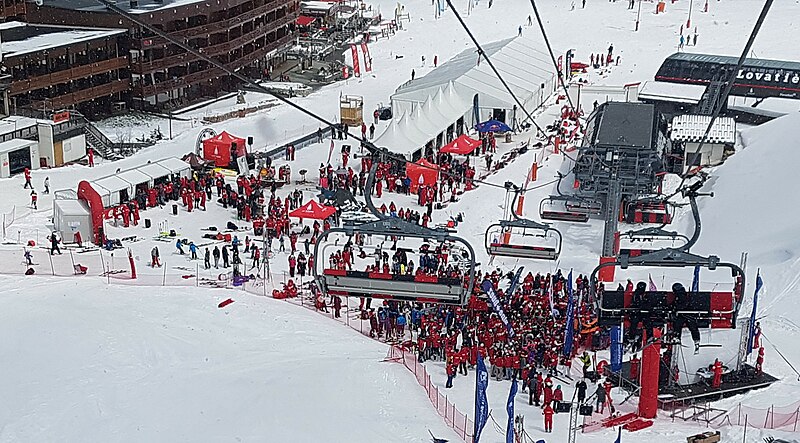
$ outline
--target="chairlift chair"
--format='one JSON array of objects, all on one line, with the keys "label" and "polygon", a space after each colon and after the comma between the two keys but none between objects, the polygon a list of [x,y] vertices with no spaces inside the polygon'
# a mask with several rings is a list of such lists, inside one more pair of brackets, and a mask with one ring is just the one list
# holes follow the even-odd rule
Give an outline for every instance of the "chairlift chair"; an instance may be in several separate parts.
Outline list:
[{"label": "chairlift chair", "polygon": [[624,210],[620,215],[620,221],[631,224],[646,223],[667,225],[671,223],[673,217],[669,210],[669,205],[661,198],[645,198],[627,202],[624,206]]},{"label": "chairlift chair", "polygon": [[[546,224],[524,219],[504,220],[489,226],[485,235],[485,246],[488,254],[494,256],[547,260],[557,260],[561,252],[562,236],[560,232]],[[550,245],[525,244],[516,240],[521,237],[534,237],[542,239],[554,239],[555,243]]]},{"label": "chairlift chair", "polygon": [[[551,196],[540,201],[539,214],[541,219],[549,220],[584,223],[588,221],[590,213],[582,210],[578,211],[570,210],[566,202],[572,202],[577,205],[580,200],[568,197],[561,197]],[[579,206],[573,206],[576,208]]]},{"label": "chairlift chair", "polygon": [[[672,231],[667,231],[660,228],[651,227],[638,230],[620,233],[617,240],[616,248],[618,256],[637,257],[664,249],[664,247],[673,248],[679,248],[684,246],[689,243],[689,238],[685,235]],[[623,239],[628,242],[627,246],[622,244]],[[669,246],[665,246],[665,242],[670,242]],[[651,246],[661,245],[661,247],[653,247]]]},{"label": "chairlift chair", "polygon": [[736,320],[741,303],[745,279],[744,273],[738,265],[723,262],[716,256],[703,257],[677,249],[668,248],[636,257],[622,255],[613,262],[602,263],[593,270],[590,279],[590,292],[596,304],[599,324],[608,326],[622,324],[630,314],[646,315],[655,323],[659,322],[666,323],[669,319],[674,296],[670,291],[646,291],[646,298],[651,309],[644,311],[631,306],[631,295],[622,290],[599,290],[597,275],[600,270],[607,267],[618,267],[625,269],[632,267],[671,268],[692,268],[696,266],[713,271],[720,267],[729,269],[733,278],[733,291],[688,291],[692,300],[692,310],[678,314],[689,314],[696,318],[699,327],[724,328],[735,328]]}]

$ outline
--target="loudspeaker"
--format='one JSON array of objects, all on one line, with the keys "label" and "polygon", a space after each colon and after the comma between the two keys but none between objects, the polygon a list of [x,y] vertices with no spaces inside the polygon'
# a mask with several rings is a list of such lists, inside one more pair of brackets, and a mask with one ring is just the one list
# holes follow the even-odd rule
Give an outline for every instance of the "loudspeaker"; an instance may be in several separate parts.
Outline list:
[{"label": "loudspeaker", "polygon": [[172,228],[169,232],[169,236],[172,237],[176,237],[177,235],[175,230],[173,229]]},{"label": "loudspeaker", "polygon": [[144,226],[146,229],[151,227],[151,220],[147,218],[145,218],[144,221]]},{"label": "loudspeaker", "polygon": [[172,211],[173,215],[178,215],[178,206],[177,204],[173,204],[172,207]]},{"label": "loudspeaker", "polygon": [[567,402],[559,401],[560,402],[555,402],[555,410],[560,413],[563,412],[569,412],[571,409],[572,404]]},{"label": "loudspeaker", "polygon": [[579,415],[584,416],[591,416],[593,413],[593,406],[591,405],[581,405],[579,408]]},{"label": "loudspeaker", "polygon": [[254,140],[252,136],[248,136],[247,139],[247,141],[248,145],[252,145]]}]

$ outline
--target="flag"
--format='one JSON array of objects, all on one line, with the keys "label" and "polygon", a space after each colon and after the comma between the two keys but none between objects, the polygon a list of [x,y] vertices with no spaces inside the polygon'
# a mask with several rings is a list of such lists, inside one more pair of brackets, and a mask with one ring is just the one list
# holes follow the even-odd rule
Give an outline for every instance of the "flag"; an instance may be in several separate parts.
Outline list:
[{"label": "flag", "polygon": [[[492,282],[487,279],[481,284],[481,287],[487,295],[488,298],[493,308],[497,313],[502,323],[505,325],[510,337],[514,337],[514,332],[511,324],[506,315],[496,294]],[[517,275],[517,279],[522,270],[521,267]],[[512,281],[512,288],[514,286]]]},{"label": "flag", "polygon": [[514,443],[515,430],[514,427],[514,401],[516,393],[517,393],[518,385],[516,378],[513,378],[512,382],[507,403],[507,409],[508,417],[506,435],[506,443]]},{"label": "flag", "polygon": [[331,159],[334,148],[335,147],[333,139],[332,139],[330,143],[329,155],[328,157],[327,164],[330,164]]},{"label": "flag", "polygon": [[618,429],[618,435],[614,443],[621,443],[621,433],[622,427],[621,425]]},{"label": "flag", "polygon": [[370,57],[368,46],[366,41],[365,41],[361,43],[361,47],[364,59],[364,68],[365,72],[371,72],[372,70],[372,64],[371,66],[372,61],[371,56]]},{"label": "flag", "polygon": [[360,77],[360,69],[358,52],[357,48],[355,44],[351,44],[351,52],[353,60],[353,75],[356,77]]},{"label": "flag", "polygon": [[611,372],[618,373],[621,371],[622,357],[622,327],[619,325],[615,325],[610,328],[611,349],[610,347],[611,367]]},{"label": "flag", "polygon": [[753,303],[752,312],[751,311],[749,330],[747,351],[746,355],[749,356],[752,352],[755,334],[755,328],[757,308],[758,297],[760,290],[763,286],[763,282],[760,276],[760,269],[759,269],[756,280],[756,284]]},{"label": "flag", "polygon": [[694,273],[692,282],[691,291],[692,292],[699,292],[700,267],[699,265],[696,265],[694,269]]},{"label": "flag", "polygon": [[482,355],[479,351],[477,359],[476,382],[475,407],[474,424],[474,438],[473,443],[478,443],[482,431],[488,419],[488,402],[486,394],[489,378],[488,373]]},{"label": "flag", "polygon": [[653,282],[652,278],[650,274],[648,274],[649,285],[648,288],[649,291],[658,291],[658,289],[654,282]]},{"label": "flag", "polygon": [[563,352],[564,357],[569,358],[571,354],[572,347],[574,339],[573,337],[574,333],[574,313],[575,309],[574,305],[573,296],[572,271],[571,269],[567,279],[567,295],[568,299],[567,304],[566,319]]}]

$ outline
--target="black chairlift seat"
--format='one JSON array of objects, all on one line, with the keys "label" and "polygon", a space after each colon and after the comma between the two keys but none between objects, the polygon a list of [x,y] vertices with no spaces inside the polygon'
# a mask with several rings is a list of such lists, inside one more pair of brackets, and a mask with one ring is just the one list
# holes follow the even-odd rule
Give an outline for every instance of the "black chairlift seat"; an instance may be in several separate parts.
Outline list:
[{"label": "black chairlift seat", "polygon": [[520,258],[524,258],[550,260],[556,260],[560,254],[555,247],[547,247],[524,245],[503,244],[498,242],[494,242],[489,245],[489,254],[493,255]]},{"label": "black chairlift seat", "polygon": [[602,206],[599,202],[586,200],[565,200],[565,206],[568,211],[574,213],[582,213],[594,215],[599,215],[602,211]]},{"label": "black chairlift seat", "polygon": [[583,213],[577,213],[565,211],[541,211],[540,216],[542,219],[558,221],[573,222],[578,222],[583,223],[588,222],[589,218],[589,214]]},{"label": "black chairlift seat", "polygon": [[[564,197],[556,197],[544,198],[540,203],[539,213],[541,218],[545,220],[550,220],[570,222],[577,222],[584,223],[588,221],[591,213],[586,210],[594,203],[592,202],[574,198]],[[570,207],[579,208],[581,210],[572,211]]]},{"label": "black chairlift seat", "polygon": [[640,318],[648,318],[655,324],[662,324],[673,320],[674,314],[681,314],[693,317],[700,328],[728,329],[733,327],[734,303],[734,294],[730,291],[710,291],[688,292],[692,304],[685,311],[673,312],[674,296],[672,292],[664,291],[646,291],[645,298],[647,309],[642,309],[631,306],[632,292],[626,294],[624,290],[603,291],[600,301],[598,321],[602,325],[619,325],[631,315],[635,315]]}]

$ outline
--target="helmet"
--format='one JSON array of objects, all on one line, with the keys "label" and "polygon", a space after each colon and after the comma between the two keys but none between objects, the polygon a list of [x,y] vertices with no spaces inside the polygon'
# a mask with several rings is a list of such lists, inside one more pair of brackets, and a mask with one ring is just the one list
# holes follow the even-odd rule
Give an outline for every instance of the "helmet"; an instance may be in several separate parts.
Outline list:
[{"label": "helmet", "polygon": [[681,283],[677,282],[672,285],[672,292],[675,293],[685,293],[686,291],[685,287],[681,284]]},{"label": "helmet", "polygon": [[637,290],[646,290],[647,286],[645,282],[641,282],[637,283]]}]

